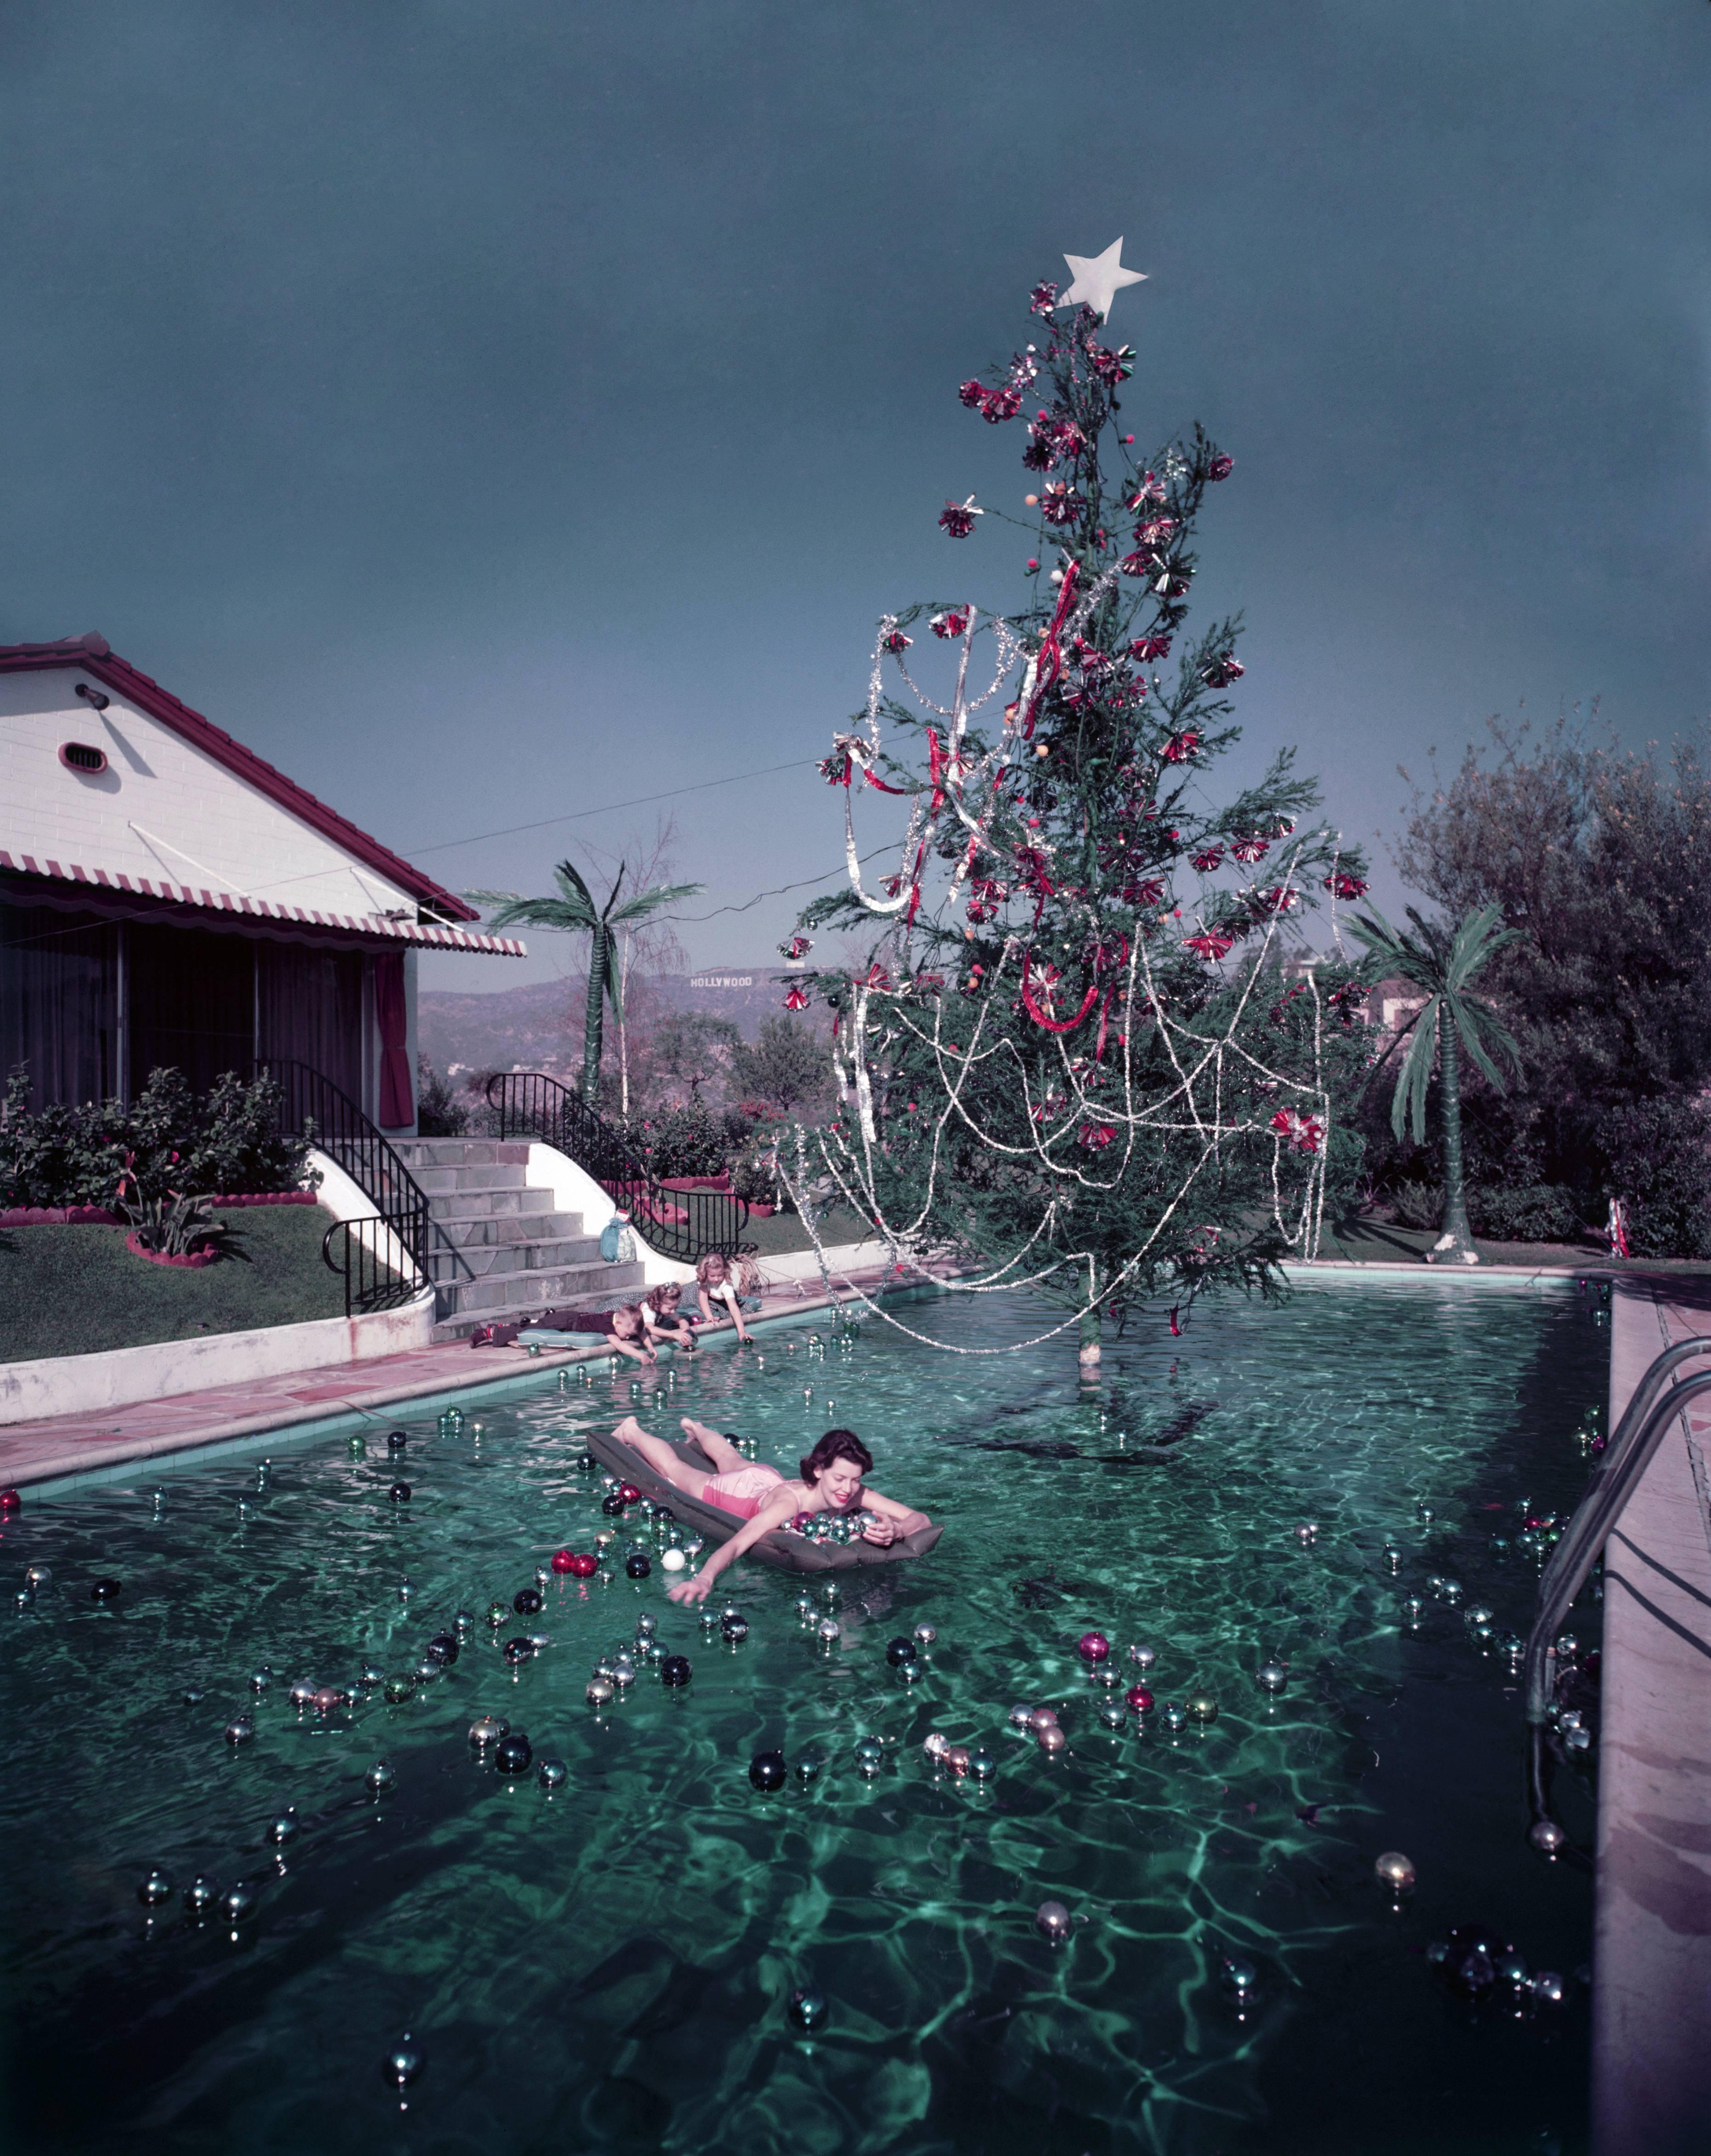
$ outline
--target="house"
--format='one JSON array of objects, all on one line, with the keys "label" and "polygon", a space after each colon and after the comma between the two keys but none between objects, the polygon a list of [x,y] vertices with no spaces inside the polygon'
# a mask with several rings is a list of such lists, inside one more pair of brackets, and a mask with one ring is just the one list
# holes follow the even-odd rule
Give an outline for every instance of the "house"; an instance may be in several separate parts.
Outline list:
[{"label": "house", "polygon": [[321,1071],[388,1132],[414,1132],[417,952],[424,947],[521,957],[522,942],[471,931],[472,909],[136,670],[95,634],[51,644],[0,646],[0,1072],[26,1067],[33,1106],[136,1096],[156,1066],[175,1065],[201,1091],[224,1071],[288,1058]]}]

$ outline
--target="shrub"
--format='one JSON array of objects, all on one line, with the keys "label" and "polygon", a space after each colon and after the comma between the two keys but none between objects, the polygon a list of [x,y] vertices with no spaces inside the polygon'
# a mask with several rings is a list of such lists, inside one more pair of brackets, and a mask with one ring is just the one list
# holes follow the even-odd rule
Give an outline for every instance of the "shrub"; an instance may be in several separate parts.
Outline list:
[{"label": "shrub", "polygon": [[470,1106],[434,1070],[426,1054],[418,1055],[417,1122],[418,1134],[424,1137],[454,1137],[464,1135],[469,1128]]},{"label": "shrub", "polygon": [[1396,1219],[1402,1225],[1416,1229],[1438,1229],[1441,1222],[1445,1202],[1445,1193],[1443,1184],[1407,1180],[1396,1185],[1390,1194]]},{"label": "shrub", "polygon": [[1628,1209],[1630,1249],[1634,1257],[1711,1259],[1711,1118],[1698,1101],[1666,1096],[1616,1110],[1602,1118],[1598,1134],[1606,1163],[1608,1191],[1624,1198]]},{"label": "shrub", "polygon": [[198,1105],[181,1074],[169,1068],[153,1071],[143,1092],[129,1106],[116,1100],[28,1111],[28,1075],[20,1068],[9,1077],[0,1125],[0,1204],[8,1206],[98,1206],[116,1209],[122,1180],[131,1199],[145,1204],[185,1190],[224,1194],[271,1193],[306,1187],[307,1145],[280,1135],[276,1127],[280,1097],[276,1081],[265,1075],[248,1082],[226,1073]]},{"label": "shrub", "polygon": [[1476,1235],[1495,1240],[1521,1242],[1572,1242],[1579,1240],[1583,1229],[1573,1191],[1564,1184],[1543,1183],[1476,1186],[1469,1192],[1470,1216]]},{"label": "shrub", "polygon": [[651,1117],[647,1127],[649,1162],[654,1174],[658,1177],[717,1176],[726,1169],[730,1150],[719,1122],[699,1100],[671,1108]]}]

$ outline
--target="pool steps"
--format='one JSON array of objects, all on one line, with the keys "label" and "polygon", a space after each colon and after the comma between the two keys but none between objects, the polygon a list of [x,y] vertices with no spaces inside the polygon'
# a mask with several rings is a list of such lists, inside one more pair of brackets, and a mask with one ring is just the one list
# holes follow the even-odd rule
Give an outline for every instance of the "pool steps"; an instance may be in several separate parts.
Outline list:
[{"label": "pool steps", "polygon": [[427,1199],[432,1218],[468,1266],[470,1276],[437,1282],[439,1317],[431,1337],[435,1345],[465,1340],[479,1323],[511,1321],[557,1306],[609,1306],[639,1293],[644,1279],[640,1263],[608,1264],[599,1257],[598,1239],[586,1233],[581,1215],[556,1211],[551,1191],[527,1183],[528,1144],[477,1138],[399,1140],[395,1147]]}]

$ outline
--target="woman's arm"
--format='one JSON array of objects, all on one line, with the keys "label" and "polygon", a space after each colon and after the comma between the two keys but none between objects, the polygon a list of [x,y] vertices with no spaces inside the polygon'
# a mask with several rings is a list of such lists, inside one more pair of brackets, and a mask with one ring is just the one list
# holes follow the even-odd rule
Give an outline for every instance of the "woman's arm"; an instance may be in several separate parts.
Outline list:
[{"label": "woman's arm", "polygon": [[933,1525],[928,1516],[864,1486],[863,1499],[864,1507],[889,1527],[890,1532],[866,1530],[866,1538],[885,1544]]},{"label": "woman's arm", "polygon": [[729,1539],[712,1552],[693,1577],[667,1590],[669,1599],[686,1604],[706,1600],[720,1573],[771,1529],[784,1527],[795,1514],[796,1501],[788,1483]]}]

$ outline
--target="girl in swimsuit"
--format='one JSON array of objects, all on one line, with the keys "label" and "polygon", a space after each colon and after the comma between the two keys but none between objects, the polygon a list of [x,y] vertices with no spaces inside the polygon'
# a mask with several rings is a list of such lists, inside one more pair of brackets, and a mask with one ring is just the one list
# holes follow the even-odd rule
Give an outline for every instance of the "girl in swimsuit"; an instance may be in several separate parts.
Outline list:
[{"label": "girl in swimsuit", "polygon": [[679,1311],[682,1291],[680,1285],[673,1281],[654,1287],[644,1298],[640,1309],[650,1342],[664,1338],[693,1352],[696,1343],[692,1325]]},{"label": "girl in swimsuit", "polygon": [[873,1466],[872,1456],[854,1433],[842,1429],[828,1431],[799,1464],[801,1480],[789,1480],[770,1466],[746,1460],[732,1440],[686,1416],[681,1427],[715,1463],[717,1471],[710,1476],[686,1465],[665,1441],[650,1436],[632,1416],[618,1424],[614,1435],[643,1455],[661,1476],[689,1496],[733,1513],[746,1522],[733,1537],[711,1552],[696,1574],[667,1590],[671,1599],[686,1604],[705,1601],[718,1576],[768,1531],[784,1527],[800,1513],[866,1512],[874,1516],[865,1528],[865,1538],[882,1547],[932,1524],[927,1516],[867,1488],[862,1478]]},{"label": "girl in swimsuit", "polygon": [[753,1293],[759,1284],[752,1267],[744,1260],[733,1266],[721,1255],[711,1252],[700,1260],[696,1270],[698,1298],[704,1321],[709,1323],[717,1322],[714,1301],[722,1303],[736,1328],[739,1340],[747,1344],[751,1337],[745,1326],[738,1300],[739,1293]]}]

